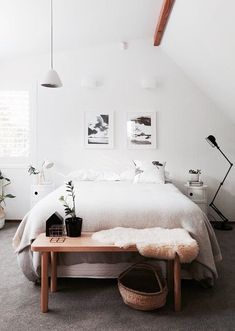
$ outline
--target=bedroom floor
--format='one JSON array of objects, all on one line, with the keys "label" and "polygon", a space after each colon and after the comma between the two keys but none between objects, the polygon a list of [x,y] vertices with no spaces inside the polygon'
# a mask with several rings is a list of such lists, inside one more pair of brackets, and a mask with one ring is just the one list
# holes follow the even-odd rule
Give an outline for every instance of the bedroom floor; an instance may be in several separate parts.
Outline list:
[{"label": "bedroom floor", "polygon": [[0,231],[0,256],[1,260],[0,269],[0,331],[61,330],[65,331],[74,330],[110,330],[114,331],[151,330],[185,330],[205,330],[222,331],[235,329],[235,283],[234,279],[235,271],[235,230],[228,232],[216,231],[221,248],[224,260],[218,267],[220,278],[213,289],[204,289],[195,282],[191,281],[183,281],[182,287],[183,309],[182,313],[174,313],[171,301],[163,309],[153,312],[141,312],[133,310],[124,305],[118,293],[115,280],[73,279],[64,279],[59,281],[59,292],[50,295],[50,305],[53,309],[47,315],[39,312],[39,301],[40,287],[33,284],[25,279],[18,267],[15,255],[11,246],[11,241],[17,226],[16,224],[7,224],[5,228]]}]

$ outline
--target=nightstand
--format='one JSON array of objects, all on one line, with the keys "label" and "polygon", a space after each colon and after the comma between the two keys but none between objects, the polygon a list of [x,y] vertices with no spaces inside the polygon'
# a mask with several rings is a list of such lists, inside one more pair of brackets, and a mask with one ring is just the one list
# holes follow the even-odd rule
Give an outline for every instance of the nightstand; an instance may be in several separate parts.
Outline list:
[{"label": "nightstand", "polygon": [[31,208],[40,200],[51,192],[52,192],[54,188],[54,184],[53,183],[50,183],[46,184],[37,184],[31,185]]},{"label": "nightstand", "polygon": [[208,203],[207,196],[207,185],[199,186],[201,187],[193,186],[189,186],[188,184],[184,184],[186,193],[185,191],[186,196],[199,206],[204,213],[207,214]]}]

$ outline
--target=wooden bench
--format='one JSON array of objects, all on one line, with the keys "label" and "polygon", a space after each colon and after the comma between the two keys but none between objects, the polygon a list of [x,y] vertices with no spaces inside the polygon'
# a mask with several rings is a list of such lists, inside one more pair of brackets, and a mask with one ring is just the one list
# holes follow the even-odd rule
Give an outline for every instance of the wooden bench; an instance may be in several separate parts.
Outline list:
[{"label": "wooden bench", "polygon": [[[57,288],[57,253],[66,252],[137,252],[136,246],[132,246],[126,249],[120,248],[113,245],[107,245],[94,240],[91,238],[92,234],[91,232],[83,232],[81,237],[71,238],[72,237],[57,238],[53,238],[53,241],[60,239],[58,242],[52,242],[51,238],[45,236],[45,234],[40,234],[32,244],[30,250],[41,253],[41,312],[46,313],[48,310],[48,293],[49,289],[48,284],[48,276],[49,262],[51,265],[51,277],[50,288],[51,292],[56,292]],[[178,255],[176,253],[174,260],[167,260],[167,270],[168,288],[170,289],[174,288],[174,307],[177,312],[181,310],[181,267]]]}]

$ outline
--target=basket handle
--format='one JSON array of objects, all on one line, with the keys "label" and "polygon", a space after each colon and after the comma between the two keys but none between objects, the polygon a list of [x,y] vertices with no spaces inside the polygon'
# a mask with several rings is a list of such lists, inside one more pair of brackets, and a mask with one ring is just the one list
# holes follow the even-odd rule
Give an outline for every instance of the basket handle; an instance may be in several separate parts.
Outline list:
[{"label": "basket handle", "polygon": [[158,269],[159,273],[161,272],[159,266],[152,266],[151,264],[143,263],[136,263],[134,264],[120,274],[119,279],[119,280],[123,278],[128,272],[136,268],[147,267],[145,268],[151,269],[154,273],[158,281],[159,285],[161,291],[163,291],[162,281],[161,281],[157,272],[156,269]]}]

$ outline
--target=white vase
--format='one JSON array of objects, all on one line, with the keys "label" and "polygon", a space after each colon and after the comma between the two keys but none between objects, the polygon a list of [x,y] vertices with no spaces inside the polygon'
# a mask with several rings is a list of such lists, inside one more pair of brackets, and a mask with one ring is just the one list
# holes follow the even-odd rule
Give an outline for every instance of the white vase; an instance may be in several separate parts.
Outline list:
[{"label": "white vase", "polygon": [[189,174],[189,180],[192,181],[199,181],[199,173],[195,174]]}]

